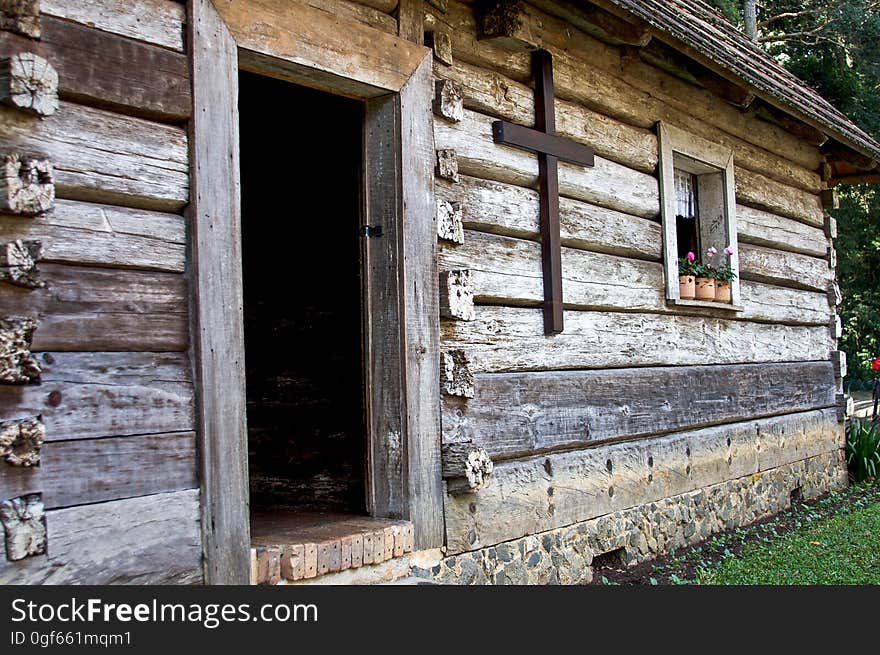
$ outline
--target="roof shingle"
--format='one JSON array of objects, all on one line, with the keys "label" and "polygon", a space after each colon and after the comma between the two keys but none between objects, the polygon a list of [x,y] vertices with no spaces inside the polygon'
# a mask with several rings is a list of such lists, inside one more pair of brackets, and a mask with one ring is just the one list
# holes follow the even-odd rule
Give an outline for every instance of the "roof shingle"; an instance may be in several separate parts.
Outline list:
[{"label": "roof shingle", "polygon": [[880,144],[798,78],[782,66],[702,0],[605,0],[610,3],[636,16],[661,33],[696,51],[716,65],[733,74],[751,88],[762,99],[799,117],[806,118],[825,133],[862,154],[880,160]]}]

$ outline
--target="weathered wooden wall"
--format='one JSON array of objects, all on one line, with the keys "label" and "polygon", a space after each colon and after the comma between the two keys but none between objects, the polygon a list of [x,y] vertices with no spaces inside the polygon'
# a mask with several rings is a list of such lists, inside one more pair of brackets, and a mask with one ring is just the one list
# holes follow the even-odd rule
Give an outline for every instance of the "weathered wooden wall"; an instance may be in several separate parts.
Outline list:
[{"label": "weathered wooden wall", "polygon": [[[452,300],[441,288],[443,376],[443,429],[445,443],[470,441],[497,462],[488,489],[446,497],[446,539],[451,552],[475,549],[737,477],[746,476],[840,447],[840,428],[835,410],[841,367],[828,363],[837,355],[832,230],[820,201],[823,159],[815,144],[653,64],[634,47],[614,45],[560,19],[550,2],[525,3],[518,39],[478,39],[472,5],[454,0],[298,0],[312,10],[332,13],[434,48],[434,78],[458,85],[463,106],[434,119],[436,148],[444,153],[435,186],[443,235],[439,242],[440,271],[470,271],[441,278],[471,287]],[[186,219],[190,177],[187,127],[192,101],[183,3],[170,0],[42,0],[41,38],[0,31],[0,59],[28,51],[46,59],[58,73],[58,110],[42,117],[7,104],[0,107],[0,154],[44,158],[54,165],[54,207],[34,217],[0,214],[0,244],[38,240],[44,253],[37,266],[45,286],[22,287],[0,282],[0,329],[9,330],[1,377],[30,383],[0,383],[0,424],[39,417],[45,432],[39,468],[0,463],[0,502],[39,493],[49,552],[0,563],[1,582],[200,582],[202,573]],[[656,122],[667,122],[733,150],[743,312],[670,307],[664,300]],[[534,121],[529,46],[553,52],[558,134],[594,147],[597,165],[588,171],[559,167],[566,332],[556,337],[543,336],[536,157],[492,143],[490,122],[500,118],[527,125]],[[37,324],[28,346],[26,325],[14,317],[32,318]]]},{"label": "weathered wooden wall", "polygon": [[[42,117],[8,102],[0,107],[0,154],[49,160],[54,169],[54,206],[32,217],[0,212],[0,244],[39,242],[43,254],[36,267],[44,285],[31,288],[0,282],[0,321],[21,316],[37,321],[28,349],[34,360],[8,359],[10,363],[36,362],[42,372],[28,384],[0,383],[0,423],[4,436],[38,416],[43,436],[39,466],[23,467],[0,462],[0,501],[39,494],[49,552],[12,562],[0,556],[0,581],[30,583],[191,583],[203,580],[199,509],[196,403],[192,360],[188,226],[184,211],[190,198],[190,146],[187,125],[192,110],[191,57],[187,44],[186,3],[181,0],[146,0],[134,4],[107,0],[37,0],[40,18],[9,22],[22,28],[0,31],[0,60],[30,52],[48,61],[57,76],[57,110]],[[404,24],[415,40],[422,11],[411,2],[399,9],[397,0],[302,0],[301,4],[397,36]]]},{"label": "weathered wooden wall", "polygon": [[56,201],[52,209],[34,217],[0,214],[0,244],[20,240],[40,242],[44,253],[36,265],[44,287],[27,288],[0,282],[0,317],[25,316],[37,321],[30,348],[41,369],[40,377],[28,384],[0,384],[0,422],[40,417],[45,433],[38,466],[22,467],[0,461],[0,502],[37,493],[45,510],[46,552],[12,562],[0,555],[0,580],[4,583],[192,583],[202,581],[201,542],[188,296],[186,224],[182,212],[190,197],[186,122],[192,108],[183,4],[166,0],[120,3],[113,0],[42,0],[41,39],[0,31],[0,58],[30,51],[42,57],[58,72],[58,110],[42,118],[10,106],[0,107],[0,154],[48,159],[54,167]]},{"label": "weathered wooden wall", "polygon": [[[637,47],[614,45],[589,25],[583,30],[558,18],[572,15],[544,0],[518,3],[520,24],[508,38],[480,38],[471,2],[425,3],[425,27],[435,50],[435,78],[453,83],[461,97],[460,109],[435,109],[435,142],[440,152],[436,190],[441,219],[461,220],[459,237],[448,225],[440,240],[440,271],[467,271],[469,307],[441,318],[442,350],[450,355],[443,402],[443,443],[468,442],[483,449],[497,463],[489,487],[473,494],[449,494],[446,508],[447,543],[451,552],[470,550],[568,524],[840,448],[840,428],[834,410],[839,382],[830,360],[836,348],[833,250],[820,197],[822,156],[816,146],[699,86],[650,63]],[[657,138],[654,127],[661,120],[732,150],[735,164],[737,225],[742,286],[741,312],[674,306],[666,303],[662,264]],[[553,53],[558,134],[596,149],[596,166],[590,169],[559,165],[565,332],[545,337],[541,306],[543,296],[536,156],[493,143],[491,124],[497,118],[532,126],[534,111],[529,50],[540,46]],[[760,444],[765,431],[799,437]]]}]

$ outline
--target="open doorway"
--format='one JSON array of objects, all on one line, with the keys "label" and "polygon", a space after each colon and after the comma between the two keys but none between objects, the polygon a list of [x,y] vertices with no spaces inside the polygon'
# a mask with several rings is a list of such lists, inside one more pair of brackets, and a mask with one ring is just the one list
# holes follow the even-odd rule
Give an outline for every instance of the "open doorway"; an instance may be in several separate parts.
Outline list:
[{"label": "open doorway", "polygon": [[367,514],[366,442],[364,384],[361,226],[363,151],[363,103],[271,78],[241,72],[239,98],[245,357],[246,367],[249,487],[252,513],[302,513]]}]

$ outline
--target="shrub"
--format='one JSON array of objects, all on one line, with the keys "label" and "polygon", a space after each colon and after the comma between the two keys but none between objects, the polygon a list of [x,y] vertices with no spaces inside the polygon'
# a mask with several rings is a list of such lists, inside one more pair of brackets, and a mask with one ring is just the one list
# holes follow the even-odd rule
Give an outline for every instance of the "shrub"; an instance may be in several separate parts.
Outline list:
[{"label": "shrub", "polygon": [[851,475],[857,483],[870,478],[876,478],[880,469],[880,423],[874,423],[866,419],[853,418],[848,425],[846,432],[846,454],[847,464]]}]

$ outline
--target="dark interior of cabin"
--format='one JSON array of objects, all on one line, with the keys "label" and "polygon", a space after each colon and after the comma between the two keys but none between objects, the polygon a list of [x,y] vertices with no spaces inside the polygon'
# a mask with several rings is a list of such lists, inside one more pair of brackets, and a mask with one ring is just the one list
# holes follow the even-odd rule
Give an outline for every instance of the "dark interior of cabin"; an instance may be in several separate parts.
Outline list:
[{"label": "dark interior of cabin", "polygon": [[360,514],[366,513],[365,440],[363,393],[360,222],[360,190],[363,106],[359,102],[266,77],[241,72],[239,106],[241,166],[244,315],[251,511],[287,509]]}]

